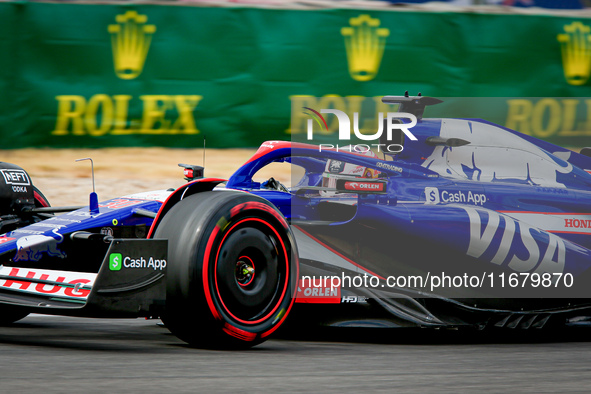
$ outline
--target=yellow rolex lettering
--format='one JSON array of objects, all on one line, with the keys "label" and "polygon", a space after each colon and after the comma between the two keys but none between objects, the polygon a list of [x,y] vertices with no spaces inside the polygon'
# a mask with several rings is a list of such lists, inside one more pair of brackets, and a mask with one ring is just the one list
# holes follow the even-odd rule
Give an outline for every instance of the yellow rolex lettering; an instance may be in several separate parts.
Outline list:
[{"label": "yellow rolex lettering", "polygon": [[175,134],[179,133],[188,134],[197,134],[200,132],[196,127],[193,113],[195,109],[202,97],[198,95],[191,95],[187,96],[183,95],[174,95],[174,100],[179,116],[177,120],[172,127],[171,132]]},{"label": "yellow rolex lettering", "polygon": [[133,96],[127,95],[114,95],[113,98],[115,105],[114,120],[113,124],[114,128],[111,134],[115,135],[128,134],[133,132],[127,126],[127,122],[129,106],[129,102]]},{"label": "yellow rolex lettering", "polygon": [[586,99],[585,101],[587,113],[587,117],[585,122],[581,122],[581,123],[578,128],[585,131],[587,135],[591,134],[591,99]]},{"label": "yellow rolex lettering", "polygon": [[[91,98],[88,102],[85,114],[85,125],[89,135],[94,136],[101,136],[107,134],[112,127],[113,119],[113,103],[110,97],[105,94],[98,94],[91,97]],[[97,125],[97,116],[100,120],[100,126]],[[99,118],[99,109],[101,109],[100,114]]]},{"label": "yellow rolex lettering", "polygon": [[[347,112],[350,116],[350,121],[353,122],[354,120],[353,114],[358,112],[359,120],[359,129],[362,134],[366,132],[370,133],[374,130],[367,128],[366,122],[368,122],[370,127],[373,120],[372,118],[363,118],[362,106],[363,100],[366,98],[362,96],[346,96],[346,104],[348,105]],[[353,123],[350,124],[353,125]]]},{"label": "yellow rolex lettering", "polygon": [[[96,137],[108,134],[115,135],[144,134],[195,134],[199,133],[195,122],[194,111],[203,97],[199,95],[140,95],[142,115],[141,119],[129,119],[130,108],[137,108],[137,99],[134,100],[133,96],[124,94],[111,96],[104,94],[95,94],[87,101],[83,96],[67,95],[56,96],[58,103],[57,121],[53,135],[88,135]],[[179,117],[174,118],[177,112]],[[135,102],[136,107],[130,103]]]},{"label": "yellow rolex lettering", "polygon": [[572,99],[561,99],[563,110],[562,128],[559,133],[560,136],[587,136],[591,135],[591,99],[587,99],[582,102],[580,100]]},{"label": "yellow rolex lettering", "polygon": [[[379,113],[381,112],[385,116],[387,112],[395,112],[397,105],[387,104],[382,103],[382,96],[376,96],[368,103],[366,97],[360,96],[347,96],[343,97],[335,94],[329,94],[318,98],[311,96],[297,95],[299,96],[290,96],[291,104],[291,128],[285,131],[289,134],[301,134],[307,132],[307,122],[311,117],[305,113],[304,107],[308,107],[320,111],[323,109],[335,109],[347,113],[353,128],[354,114],[357,113],[359,117],[358,121],[359,131],[363,134],[375,134],[379,127]],[[320,128],[313,122],[314,131],[324,135],[337,133],[339,126],[338,118],[330,114],[324,114],[323,116],[327,123],[328,130],[324,130],[324,127]],[[372,108],[371,112],[367,111]]]},{"label": "yellow rolex lettering", "polygon": [[[347,111],[347,107],[344,99],[340,95],[326,95],[321,98],[318,103],[319,109],[336,109],[345,112]],[[337,117],[333,115],[326,115],[325,118],[328,127],[328,131],[322,130],[321,129],[320,134],[331,134],[337,132],[339,129],[339,123]]]},{"label": "yellow rolex lettering", "polygon": [[69,133],[70,123],[72,126],[72,133],[75,135],[84,135],[84,126],[83,117],[86,105],[86,99],[82,96],[68,95],[55,96],[58,101],[58,111],[56,124],[55,128],[52,132],[53,135],[68,135]]},{"label": "yellow rolex lettering", "polygon": [[172,96],[164,95],[144,95],[139,97],[143,102],[143,112],[141,128],[138,133],[145,134],[165,134],[169,133],[170,124],[171,122],[165,118],[167,110],[173,109],[173,101]]},{"label": "yellow rolex lettering", "polygon": [[549,137],[556,133],[559,129],[561,124],[561,107],[557,100],[549,98],[545,98],[538,101],[533,108],[531,125],[533,134],[538,137],[542,138]]},{"label": "yellow rolex lettering", "polygon": [[580,101],[575,99],[562,99],[563,111],[563,116],[562,123],[561,132],[565,132],[567,133],[573,131],[575,127],[576,113],[576,109]]},{"label": "yellow rolex lettering", "polygon": [[510,129],[516,130],[526,134],[531,134],[530,129],[530,122],[533,105],[531,101],[524,99],[515,99],[507,101],[508,107],[508,111],[506,123],[506,127]]},{"label": "yellow rolex lettering", "polygon": [[303,95],[294,95],[289,97],[291,101],[291,123],[290,128],[285,131],[288,134],[299,134],[306,133],[307,129],[307,120],[311,118],[304,113],[303,107],[307,107],[317,109],[318,105],[317,99],[313,96]]}]

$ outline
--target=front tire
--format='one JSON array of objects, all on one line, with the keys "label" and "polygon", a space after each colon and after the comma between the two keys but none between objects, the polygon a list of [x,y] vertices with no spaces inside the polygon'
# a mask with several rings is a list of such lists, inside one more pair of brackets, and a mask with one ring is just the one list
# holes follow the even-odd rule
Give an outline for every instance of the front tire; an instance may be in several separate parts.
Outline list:
[{"label": "front tire", "polygon": [[255,195],[236,191],[203,192],[187,197],[171,208],[156,230],[154,238],[168,238],[167,292],[166,309],[163,321],[173,334],[194,346],[213,348],[248,348],[264,341],[284,322],[293,304],[298,276],[297,253],[293,236],[285,219],[271,203]]}]

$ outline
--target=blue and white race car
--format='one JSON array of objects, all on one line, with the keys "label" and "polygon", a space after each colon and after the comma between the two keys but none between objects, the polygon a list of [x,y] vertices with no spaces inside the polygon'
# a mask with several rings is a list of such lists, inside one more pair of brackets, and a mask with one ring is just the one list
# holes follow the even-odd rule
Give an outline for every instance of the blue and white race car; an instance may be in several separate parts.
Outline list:
[{"label": "blue and white race car", "polygon": [[[500,327],[529,329],[587,322],[591,313],[591,157],[577,153],[482,120],[472,119],[422,119],[424,107],[438,101],[431,98],[385,96],[384,102],[398,102],[419,119],[412,131],[417,141],[396,140],[404,149],[397,154],[371,154],[292,142],[268,141],[228,179],[203,178],[203,168],[182,164],[188,183],[175,190],[147,192],[99,202],[93,196],[88,207],[51,207],[23,169],[9,163],[0,163],[0,322],[11,323],[32,312],[93,317],[159,317],[176,336],[198,347],[250,347],[268,339],[290,316],[293,323],[353,327]],[[262,183],[253,180],[258,171],[276,162],[295,167],[293,183],[288,188],[272,178]]]}]

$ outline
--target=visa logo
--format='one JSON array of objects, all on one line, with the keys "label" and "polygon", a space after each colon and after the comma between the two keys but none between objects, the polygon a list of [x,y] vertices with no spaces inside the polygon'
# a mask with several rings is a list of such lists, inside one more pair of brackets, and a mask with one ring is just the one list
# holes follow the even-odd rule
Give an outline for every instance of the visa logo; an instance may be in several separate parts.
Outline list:
[{"label": "visa logo", "polygon": [[[494,211],[463,206],[462,208],[467,212],[470,222],[470,239],[467,254],[478,259],[487,252],[495,254],[490,261],[495,264],[500,265],[507,263],[508,267],[518,272],[555,273],[562,273],[565,267],[566,245],[561,238],[553,234],[530,226],[523,222],[517,221],[505,215],[501,215]],[[496,242],[494,242],[496,233],[500,232]],[[501,239],[498,243],[499,235]]]}]

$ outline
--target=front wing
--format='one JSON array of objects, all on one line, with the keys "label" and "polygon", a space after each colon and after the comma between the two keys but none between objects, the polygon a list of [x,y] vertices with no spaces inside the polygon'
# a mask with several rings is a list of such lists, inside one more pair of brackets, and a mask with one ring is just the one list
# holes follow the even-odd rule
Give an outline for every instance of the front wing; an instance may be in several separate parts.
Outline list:
[{"label": "front wing", "polygon": [[26,308],[33,312],[52,314],[63,314],[81,316],[106,317],[117,317],[158,316],[164,305],[166,288],[165,283],[167,260],[167,240],[155,239],[113,239],[110,243],[98,273],[50,270],[33,268],[0,266],[0,303]]}]

